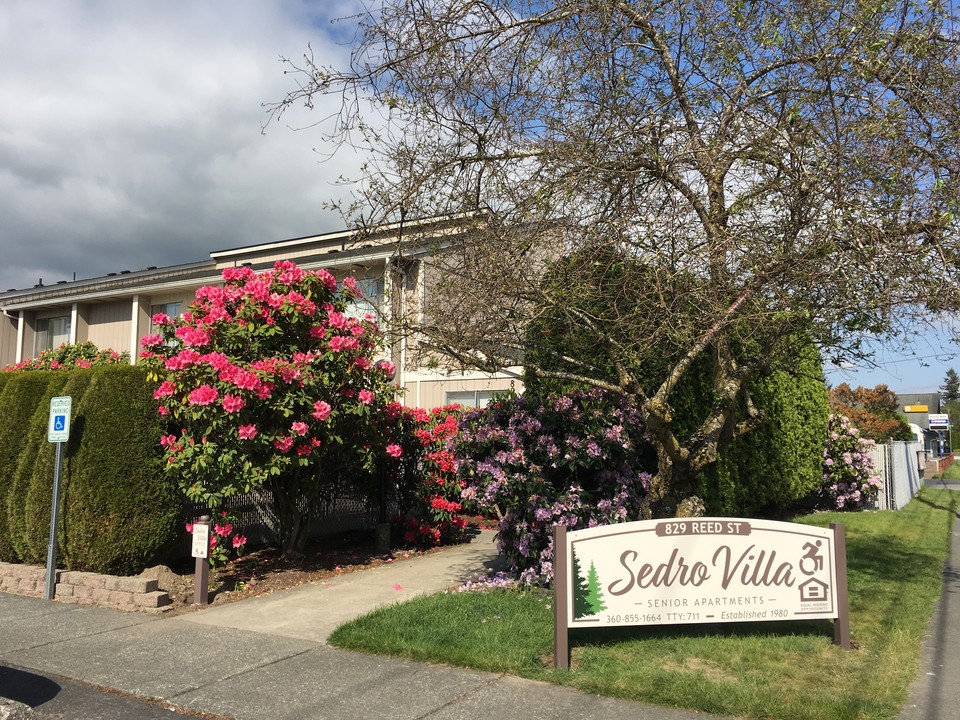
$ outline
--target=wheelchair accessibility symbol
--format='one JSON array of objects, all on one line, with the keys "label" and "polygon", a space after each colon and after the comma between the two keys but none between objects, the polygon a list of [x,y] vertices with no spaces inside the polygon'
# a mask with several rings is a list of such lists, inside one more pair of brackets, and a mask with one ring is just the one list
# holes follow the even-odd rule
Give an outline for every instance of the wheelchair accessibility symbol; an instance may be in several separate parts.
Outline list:
[{"label": "wheelchair accessibility symbol", "polygon": [[60,432],[64,431],[66,428],[66,416],[62,415],[55,415],[53,426],[55,431]]}]

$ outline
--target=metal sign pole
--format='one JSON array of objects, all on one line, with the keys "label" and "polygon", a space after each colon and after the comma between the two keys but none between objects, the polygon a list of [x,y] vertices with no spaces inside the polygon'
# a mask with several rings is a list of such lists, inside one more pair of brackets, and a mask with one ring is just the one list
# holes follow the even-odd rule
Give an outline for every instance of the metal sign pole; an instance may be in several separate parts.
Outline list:
[{"label": "metal sign pole", "polygon": [[56,446],[51,515],[46,570],[46,582],[44,599],[49,600],[54,599],[56,579],[56,565],[57,535],[59,512],[59,502],[61,478],[61,466],[63,442],[57,442]]},{"label": "metal sign pole", "polygon": [[56,580],[56,560],[57,538],[63,445],[69,440],[70,432],[72,405],[72,398],[68,396],[51,397],[47,438],[48,442],[56,444],[56,448],[49,535],[44,599],[50,600],[54,599]]}]

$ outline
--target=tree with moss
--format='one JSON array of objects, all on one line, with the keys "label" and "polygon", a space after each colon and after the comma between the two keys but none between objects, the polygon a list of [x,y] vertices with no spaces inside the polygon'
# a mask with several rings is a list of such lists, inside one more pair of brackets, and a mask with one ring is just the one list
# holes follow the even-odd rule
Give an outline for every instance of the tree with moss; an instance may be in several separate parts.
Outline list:
[{"label": "tree with moss", "polygon": [[[275,117],[329,95],[343,100],[340,110],[325,114],[326,140],[362,146],[366,153],[354,205],[343,208],[360,228],[394,222],[404,243],[416,240],[402,231],[405,217],[453,217],[449,232],[417,249],[430,290],[418,312],[396,317],[396,332],[407,331],[453,363],[490,372],[524,363],[545,377],[574,380],[625,396],[640,412],[657,459],[651,495],[690,495],[702,470],[716,462],[723,447],[757,429],[764,420],[751,388],[771,370],[791,372],[798,347],[810,339],[832,363],[863,359],[870,339],[895,339],[953,317],[960,306],[960,66],[957,62],[958,18],[952,3],[902,0],[880,3],[827,3],[787,0],[757,3],[543,0],[383,0],[351,16],[353,51],[342,67],[325,67],[309,54],[290,66],[291,92],[272,107]],[[528,328],[543,312],[554,312],[603,358],[598,363],[534,366],[523,350]],[[710,403],[691,432],[671,397],[700,362],[707,362]],[[575,253],[578,260],[566,283],[543,284],[545,270],[555,258]],[[595,268],[622,259],[634,260],[616,269],[625,282],[597,284]],[[616,312],[601,316],[585,311],[609,295]]]}]

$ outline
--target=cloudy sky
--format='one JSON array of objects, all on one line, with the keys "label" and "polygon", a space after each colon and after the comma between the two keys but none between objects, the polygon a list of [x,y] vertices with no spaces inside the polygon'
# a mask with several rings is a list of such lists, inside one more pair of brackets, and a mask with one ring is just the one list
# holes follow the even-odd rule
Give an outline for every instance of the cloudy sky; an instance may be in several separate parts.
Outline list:
[{"label": "cloudy sky", "polygon": [[[334,181],[356,161],[347,153],[327,162],[313,149],[322,143],[317,132],[274,124],[261,134],[265,102],[279,101],[293,85],[278,57],[301,58],[310,42],[318,59],[343,59],[348,49],[334,42],[330,33],[344,29],[330,21],[348,14],[347,6],[330,0],[168,0],[157,2],[122,0],[5,0],[0,5],[0,265],[0,290],[99,276],[111,272],[202,260],[213,250],[343,229],[341,217],[323,208],[323,201],[344,191]],[[322,111],[287,118],[302,125],[318,119]]]},{"label": "cloudy sky", "polygon": [[[325,200],[347,193],[335,180],[354,171],[358,161],[347,152],[324,162],[324,146],[317,130],[292,131],[287,125],[307,125],[325,115],[323,108],[290,116],[260,133],[266,116],[261,104],[280,100],[294,85],[278,58],[300,59],[310,43],[318,61],[344,65],[349,49],[336,40],[350,37],[349,23],[331,23],[350,14],[350,0],[5,0],[0,5],[0,276],[0,291],[130,270],[203,260],[214,250],[343,229],[341,216],[322,208]],[[877,369],[831,373],[830,381],[872,386],[882,382],[902,392],[937,390],[948,367],[958,367],[955,347],[930,340],[905,348],[880,348]]]}]

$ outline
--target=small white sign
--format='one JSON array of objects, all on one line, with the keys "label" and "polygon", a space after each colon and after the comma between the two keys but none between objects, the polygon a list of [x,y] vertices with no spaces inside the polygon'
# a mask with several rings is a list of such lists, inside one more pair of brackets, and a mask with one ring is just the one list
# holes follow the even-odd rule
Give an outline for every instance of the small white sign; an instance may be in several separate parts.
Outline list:
[{"label": "small white sign", "polygon": [[928,415],[928,427],[931,429],[948,429],[950,424],[949,418],[949,414],[936,414],[932,413]]},{"label": "small white sign", "polygon": [[593,528],[566,533],[572,578],[568,585],[568,627],[705,623],[838,618],[837,583],[832,530],[798,524],[739,518],[691,518],[642,521]]},{"label": "small white sign", "polygon": [[209,551],[209,524],[197,522],[192,525],[193,531],[192,554],[193,558],[207,558]]},{"label": "small white sign", "polygon": [[53,397],[50,402],[50,410],[48,426],[48,441],[52,443],[66,442],[69,440],[72,397]]}]

